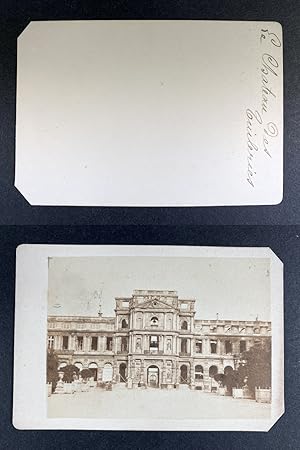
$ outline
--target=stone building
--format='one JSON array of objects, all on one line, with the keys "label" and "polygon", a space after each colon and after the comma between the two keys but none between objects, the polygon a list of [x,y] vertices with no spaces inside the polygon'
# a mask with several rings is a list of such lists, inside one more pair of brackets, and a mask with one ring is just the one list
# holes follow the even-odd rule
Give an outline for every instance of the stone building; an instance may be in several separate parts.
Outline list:
[{"label": "stone building", "polygon": [[115,383],[125,383],[128,388],[144,385],[153,387],[170,388],[188,386],[193,389],[209,391],[216,389],[217,384],[213,378],[216,373],[226,373],[234,369],[241,363],[240,354],[254,345],[271,339],[271,323],[264,321],[200,320],[195,319],[195,299],[179,299],[177,291],[135,290],[130,298],[116,298],[115,317],[60,316],[48,315],[48,348],[53,348],[57,353],[61,367],[67,364],[74,364],[79,368],[90,368],[98,382],[111,381]]}]

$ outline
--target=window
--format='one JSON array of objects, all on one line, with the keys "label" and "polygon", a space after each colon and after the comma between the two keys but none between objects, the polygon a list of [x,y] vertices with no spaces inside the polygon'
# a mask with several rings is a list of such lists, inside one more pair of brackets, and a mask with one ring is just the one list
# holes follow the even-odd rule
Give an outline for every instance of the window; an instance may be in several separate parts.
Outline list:
[{"label": "window", "polygon": [[159,344],[159,340],[158,336],[152,335],[154,336],[150,336],[150,350],[153,351],[157,351],[158,349]]},{"label": "window", "polygon": [[181,339],[181,353],[187,353],[187,340],[188,339],[185,338]]},{"label": "window", "polygon": [[215,341],[210,341],[210,347],[211,353],[217,353],[217,342]]},{"label": "window", "polygon": [[112,350],[112,346],[113,338],[111,337],[107,337],[106,340],[106,350],[112,351],[110,350]]},{"label": "window", "polygon": [[210,367],[209,370],[209,375],[212,379],[218,372],[218,370],[217,366],[214,365]]},{"label": "window", "polygon": [[78,336],[77,339],[77,348],[78,350],[82,350],[83,348],[83,336]]},{"label": "window", "polygon": [[49,349],[53,348],[54,344],[54,336],[49,336],[48,339],[48,347]]},{"label": "window", "polygon": [[127,350],[127,337],[122,337],[121,340],[121,350],[122,352],[126,352]]},{"label": "window", "polygon": [[227,354],[232,353],[232,345],[231,341],[227,340],[225,342],[225,353]]},{"label": "window", "polygon": [[195,368],[195,380],[202,380],[203,378],[203,367],[200,365],[196,365]]},{"label": "window", "polygon": [[121,323],[121,328],[127,328],[128,326],[128,324],[126,320],[124,318]]},{"label": "window", "polygon": [[68,336],[63,336],[63,350],[68,350],[69,338]]},{"label": "window", "polygon": [[151,325],[154,326],[152,325],[157,326],[158,324],[158,318],[155,316],[151,318]]},{"label": "window", "polygon": [[203,341],[200,340],[196,341],[196,345],[195,347],[196,353],[202,353],[202,342]]},{"label": "window", "polygon": [[181,329],[183,330],[187,330],[188,328],[188,326],[187,321],[183,321],[181,325]]},{"label": "window", "polygon": [[91,342],[91,350],[96,351],[98,347],[98,337],[93,336]]},{"label": "window", "polygon": [[246,341],[242,340],[244,341],[240,341],[240,353],[242,353],[246,351]]}]

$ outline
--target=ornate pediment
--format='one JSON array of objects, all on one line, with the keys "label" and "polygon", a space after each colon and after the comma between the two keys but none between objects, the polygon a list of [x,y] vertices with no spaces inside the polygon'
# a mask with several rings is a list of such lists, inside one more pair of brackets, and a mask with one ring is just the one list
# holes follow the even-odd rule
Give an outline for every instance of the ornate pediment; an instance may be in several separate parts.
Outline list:
[{"label": "ornate pediment", "polygon": [[137,308],[146,309],[151,309],[155,310],[160,309],[173,309],[174,307],[165,302],[160,299],[154,298],[151,299],[136,305]]}]

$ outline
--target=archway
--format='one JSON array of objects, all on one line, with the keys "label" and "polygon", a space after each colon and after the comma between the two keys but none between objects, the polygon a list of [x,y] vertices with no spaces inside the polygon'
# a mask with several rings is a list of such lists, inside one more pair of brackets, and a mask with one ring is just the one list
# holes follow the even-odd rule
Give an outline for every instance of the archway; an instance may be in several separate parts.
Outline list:
[{"label": "archway", "polygon": [[147,374],[147,382],[148,386],[155,388],[158,388],[159,386],[159,368],[157,367],[158,366],[152,365],[148,367]]},{"label": "archway", "polygon": [[121,363],[119,367],[120,382],[124,383],[125,381],[126,383],[126,363]]},{"label": "archway", "polygon": [[188,384],[188,369],[187,365],[182,365],[180,368],[180,383],[183,384]]},{"label": "archway", "polygon": [[62,369],[63,367],[67,366],[67,362],[61,362],[58,367],[58,370]]},{"label": "archway", "polygon": [[75,362],[74,364],[79,370],[80,372],[83,368],[83,364],[80,362]]},{"label": "archway", "polygon": [[111,364],[110,363],[106,363],[104,366],[103,370],[102,379],[103,382],[107,382],[112,381],[113,375],[113,368]]},{"label": "archway", "polygon": [[98,375],[98,366],[95,362],[89,364],[89,368],[92,373],[93,379],[94,377],[94,381],[97,381]]},{"label": "archway", "polygon": [[209,375],[212,379],[218,372],[218,370],[217,366],[213,365],[211,367],[210,365],[209,371]]},{"label": "archway", "polygon": [[231,375],[233,372],[233,368],[230,366],[226,366],[224,369],[224,374],[227,375]]}]

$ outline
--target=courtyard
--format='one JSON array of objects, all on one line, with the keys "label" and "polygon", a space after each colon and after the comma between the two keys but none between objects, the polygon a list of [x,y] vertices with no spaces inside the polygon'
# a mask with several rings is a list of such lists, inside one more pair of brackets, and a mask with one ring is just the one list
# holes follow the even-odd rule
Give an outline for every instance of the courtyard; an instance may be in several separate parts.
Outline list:
[{"label": "courtyard", "polygon": [[136,418],[145,419],[152,417],[159,419],[253,419],[270,419],[271,405],[246,399],[235,399],[231,397],[187,389],[172,390],[150,389],[143,390],[137,389],[128,390],[125,386],[119,385],[114,387],[111,392],[96,388],[88,392],[77,392],[73,394],[54,394],[48,398],[48,418],[75,418],[132,419]]}]

